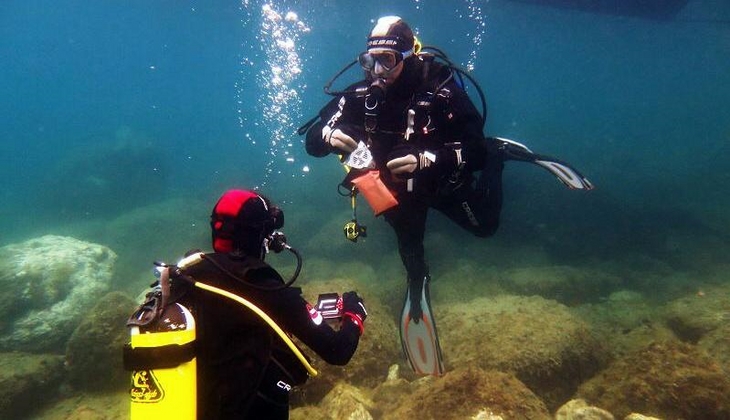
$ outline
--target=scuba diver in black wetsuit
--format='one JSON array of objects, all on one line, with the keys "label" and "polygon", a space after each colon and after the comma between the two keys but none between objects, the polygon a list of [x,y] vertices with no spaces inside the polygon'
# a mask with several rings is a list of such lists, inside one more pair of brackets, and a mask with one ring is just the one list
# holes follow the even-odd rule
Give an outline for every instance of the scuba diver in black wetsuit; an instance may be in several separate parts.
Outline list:
[{"label": "scuba diver in black wetsuit", "polygon": [[[434,208],[465,229],[480,237],[492,236],[498,228],[502,201],[502,173],[504,160],[518,160],[537,164],[550,171],[569,188],[589,190],[594,187],[579,172],[559,160],[533,153],[524,145],[507,139],[484,136],[483,129],[486,116],[486,101],[476,82],[469,75],[452,64],[440,50],[430,47],[422,47],[408,25],[398,16],[387,16],[378,20],[367,40],[367,50],[358,57],[367,77],[339,92],[330,92],[331,83],[355,63],[350,64],[325,86],[325,92],[335,97],[309,122],[299,130],[300,134],[306,132],[306,150],[311,155],[320,157],[333,153],[341,155],[344,163],[352,168],[343,184],[356,186],[378,214],[382,213],[396,233],[400,255],[407,272],[409,286],[402,318],[401,333],[406,354],[410,358],[408,338],[403,336],[409,321],[429,320],[428,295],[429,273],[425,258],[423,242],[428,208]],[[463,76],[476,86],[482,100],[482,114],[476,109],[463,87]],[[433,356],[439,358],[439,364],[427,362],[428,367],[411,363],[416,371],[441,374],[439,341],[434,340]],[[359,184],[364,174],[376,181]]]},{"label": "scuba diver in black wetsuit", "polygon": [[[192,252],[176,266],[163,265],[167,274],[160,279],[169,277],[168,297],[162,292],[163,307],[176,303],[188,309],[193,316],[196,333],[194,351],[197,362],[197,415],[197,419],[289,419],[289,391],[295,386],[303,384],[309,376],[317,373],[287,336],[294,335],[329,364],[346,365],[357,348],[367,314],[361,298],[354,292],[344,293],[338,303],[341,325],[336,331],[325,322],[321,313],[304,299],[299,288],[291,287],[301,268],[299,253],[287,244],[284,235],[276,230],[282,227],[284,222],[283,212],[258,193],[245,190],[228,190],[217,202],[211,216],[212,237],[214,253]],[[279,252],[286,249],[297,255],[297,269],[291,280],[285,282],[277,272],[263,261],[268,250]],[[144,304],[129,320],[127,325],[149,325],[146,315],[155,315]],[[161,418],[171,418],[176,411],[168,411],[135,415],[134,397],[132,419],[148,418],[160,414]],[[142,399],[140,413],[154,401]],[[137,394],[142,395],[149,387],[145,382]]]}]

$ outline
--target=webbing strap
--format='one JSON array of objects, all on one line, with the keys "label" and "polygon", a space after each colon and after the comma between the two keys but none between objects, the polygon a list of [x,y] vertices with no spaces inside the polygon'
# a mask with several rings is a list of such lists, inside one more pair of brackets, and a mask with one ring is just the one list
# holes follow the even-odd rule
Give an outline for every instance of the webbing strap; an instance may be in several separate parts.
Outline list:
[{"label": "webbing strap", "polygon": [[173,344],[154,347],[140,347],[132,348],[129,343],[124,346],[123,353],[123,361],[124,369],[132,371],[137,370],[163,369],[176,367],[195,358],[195,341],[184,344]]}]

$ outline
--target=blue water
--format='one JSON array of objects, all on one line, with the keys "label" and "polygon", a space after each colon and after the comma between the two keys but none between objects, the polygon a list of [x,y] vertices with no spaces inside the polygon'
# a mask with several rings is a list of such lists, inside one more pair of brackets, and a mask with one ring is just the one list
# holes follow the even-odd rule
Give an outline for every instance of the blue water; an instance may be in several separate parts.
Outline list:
[{"label": "blue water", "polygon": [[[730,71],[730,7],[721,1],[691,1],[674,19],[659,21],[537,6],[510,1],[470,2],[401,1],[397,2],[272,2],[270,8],[283,16],[292,11],[307,31],[281,26],[297,39],[293,47],[302,71],[282,87],[265,85],[273,61],[283,60],[272,30],[264,30],[263,1],[132,1],[110,4],[66,0],[50,2],[9,0],[0,4],[0,139],[0,175],[5,181],[0,196],[1,245],[41,234],[70,222],[103,221],[169,197],[193,197],[210,202],[226,187],[259,187],[277,201],[295,205],[316,202],[346,210],[348,206],[333,193],[341,173],[332,162],[307,157],[293,129],[313,115],[328,98],[320,87],[360,51],[373,19],[385,14],[400,14],[409,21],[424,44],[437,45],[463,66],[471,65],[489,100],[488,134],[521,140],[537,151],[558,156],[580,168],[598,188],[588,195],[564,191],[554,180],[532,168],[508,167],[502,236],[494,240],[546,242],[535,234],[535,226],[553,226],[551,246],[561,258],[620,257],[621,252],[657,254],[668,229],[715,235],[724,249],[706,251],[717,256],[727,250],[730,167],[726,159],[730,134]],[[266,120],[267,96],[290,89],[298,96]],[[355,70],[345,75],[345,83],[359,77]]]},{"label": "blue water", "polygon": [[[569,196],[529,169],[511,169],[505,220],[511,222],[513,212],[529,212],[534,219],[548,217],[561,225],[579,223],[574,240],[589,241],[625,228],[617,249],[635,241],[636,225],[648,224],[660,231],[661,219],[702,230],[703,207],[726,208],[730,165],[724,158],[730,133],[730,111],[725,103],[730,94],[728,5],[718,1],[691,1],[673,20],[659,21],[542,7],[503,0],[487,2],[390,1],[386,2],[272,2],[273,9],[282,14],[292,10],[310,30],[300,34],[295,51],[302,61],[300,76],[286,86],[297,90],[299,100],[283,111],[303,123],[327,100],[320,87],[360,51],[373,19],[391,13],[405,16],[426,44],[438,45],[463,66],[473,57],[474,74],[487,94],[489,105],[488,133],[522,140],[538,151],[556,155],[579,167],[599,188],[588,197]],[[295,163],[287,163],[277,146],[269,145],[275,122],[262,125],[262,97],[272,92],[262,85],[260,72],[267,67],[266,49],[274,48],[274,36],[262,36],[262,2],[132,1],[109,5],[75,1],[9,1],[0,4],[0,54],[5,58],[0,69],[0,175],[4,180],[0,210],[1,243],[21,239],[59,221],[108,217],[170,195],[214,197],[226,186],[266,186],[265,192],[280,201],[301,202],[300,190],[327,202],[335,187],[322,185],[322,175],[334,185],[339,175],[324,162],[307,157],[294,134],[287,137]],[[93,150],[102,156],[120,143],[119,136],[138,144],[138,158],[106,171],[112,187],[96,195],[77,192],[89,186],[77,174],[48,189],[49,181],[63,179],[66,161],[79,161]],[[125,184],[128,205],[119,203],[119,187]],[[143,198],[132,194],[139,184],[149,184]],[[539,184],[541,197],[532,200],[534,182]],[[722,229],[727,218],[710,221]],[[117,158],[103,163],[113,167]]]},{"label": "blue water", "polygon": [[[576,165],[597,187],[590,193],[568,191],[544,171],[524,164],[509,164],[505,172],[505,202],[500,232],[488,240],[472,238],[435,214],[428,231],[439,233],[440,249],[426,241],[433,273],[447,272],[454,259],[463,258],[489,266],[517,266],[526,263],[520,249],[540,248],[553,264],[588,265],[605,263],[644,276],[655,267],[695,273],[682,279],[697,279],[727,263],[730,241],[730,4],[721,0],[692,0],[673,18],[660,20],[547,7],[506,0],[476,1],[399,0],[395,1],[247,1],[132,0],[120,2],[5,0],[0,5],[0,246],[51,233],[67,234],[111,246],[119,255],[114,285],[131,293],[145,282],[125,283],[132,276],[138,278],[153,259],[177,257],[191,247],[207,248],[207,213],[221,192],[230,187],[258,188],[284,207],[291,244],[299,246],[307,259],[378,261],[383,251],[396,252],[389,227],[362,205],[358,212],[371,231],[370,239],[356,245],[342,244],[341,224],[349,219],[349,202],[335,193],[343,173],[334,160],[309,158],[295,129],[316,113],[328,99],[321,87],[363,49],[368,30],[379,16],[398,13],[408,21],[424,44],[440,46],[460,65],[472,68],[490,105],[486,133],[522,141],[538,152],[553,155]],[[643,284],[657,294],[693,289],[693,284]],[[177,199],[176,206],[135,218],[135,212]],[[329,232],[336,246],[324,247],[308,239]],[[339,81],[340,87],[360,77],[352,70]],[[274,25],[264,12],[265,6],[283,18]],[[276,69],[283,70],[283,83],[271,83]],[[291,56],[277,43],[291,39]],[[483,252],[487,245],[507,250],[500,253]],[[635,281],[629,274],[624,287]]]}]

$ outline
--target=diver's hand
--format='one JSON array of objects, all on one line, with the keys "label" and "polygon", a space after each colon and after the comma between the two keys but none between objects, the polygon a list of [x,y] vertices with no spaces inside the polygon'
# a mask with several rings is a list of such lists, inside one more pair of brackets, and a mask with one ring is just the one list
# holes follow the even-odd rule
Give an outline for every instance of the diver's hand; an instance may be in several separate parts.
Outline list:
[{"label": "diver's hand", "polygon": [[407,145],[397,145],[388,156],[387,167],[393,175],[403,178],[422,170],[437,170],[447,173],[454,170],[457,166],[460,160],[459,153],[454,149],[450,147],[445,147],[437,151],[421,150],[413,146]]},{"label": "diver's hand", "polygon": [[440,163],[437,154],[427,150],[421,150],[409,145],[397,145],[388,156],[387,167],[393,175],[406,178],[409,174],[413,174],[417,171],[429,168],[438,162]]},{"label": "diver's hand", "polygon": [[346,125],[341,127],[334,128],[325,125],[322,130],[322,138],[331,148],[344,153],[350,153],[356,149],[359,141],[360,133]]},{"label": "diver's hand", "polygon": [[394,147],[388,155],[387,167],[393,175],[400,176],[405,176],[414,173],[419,167],[419,161],[418,157],[420,153],[418,149],[410,145],[402,144]]},{"label": "diver's hand", "polygon": [[362,299],[356,292],[352,291],[343,294],[342,298],[343,308],[343,319],[349,319],[354,324],[359,327],[361,336],[364,331],[364,322],[367,317],[367,312]]}]

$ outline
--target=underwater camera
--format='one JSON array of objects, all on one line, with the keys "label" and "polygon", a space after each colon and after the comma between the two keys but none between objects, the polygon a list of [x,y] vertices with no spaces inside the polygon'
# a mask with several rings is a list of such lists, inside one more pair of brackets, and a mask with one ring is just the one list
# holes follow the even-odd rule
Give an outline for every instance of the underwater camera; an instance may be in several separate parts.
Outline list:
[{"label": "underwater camera", "polygon": [[366,226],[360,225],[357,221],[353,219],[345,224],[343,229],[346,238],[352,242],[356,242],[359,237],[366,237],[367,235]]},{"label": "underwater camera", "polygon": [[342,317],[343,308],[342,297],[337,293],[325,293],[319,295],[316,307],[317,311],[321,314],[324,319],[338,319]]}]

